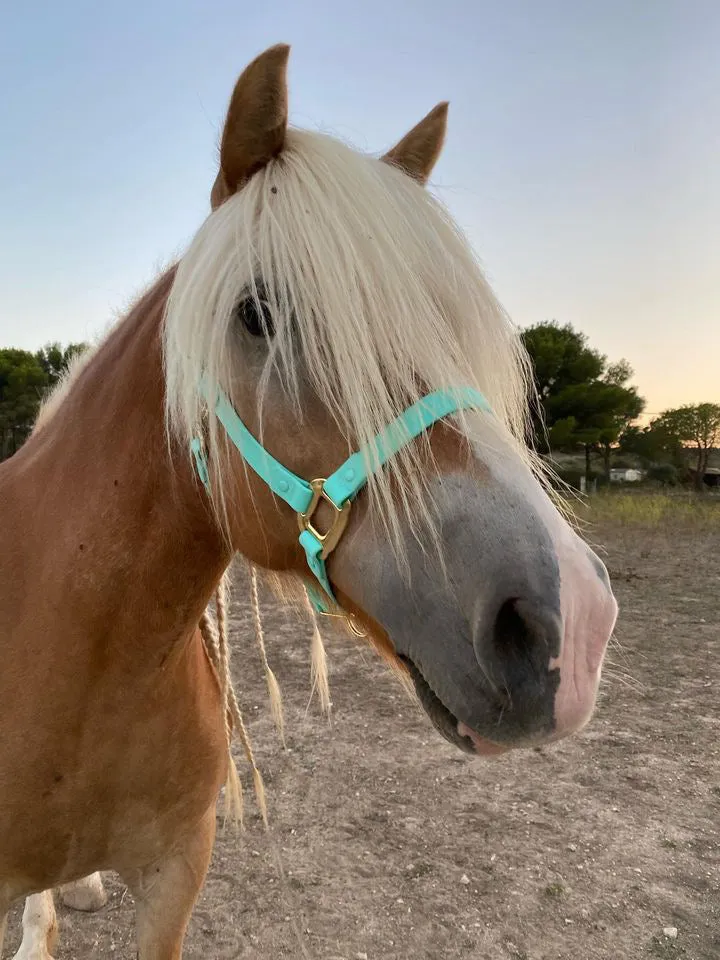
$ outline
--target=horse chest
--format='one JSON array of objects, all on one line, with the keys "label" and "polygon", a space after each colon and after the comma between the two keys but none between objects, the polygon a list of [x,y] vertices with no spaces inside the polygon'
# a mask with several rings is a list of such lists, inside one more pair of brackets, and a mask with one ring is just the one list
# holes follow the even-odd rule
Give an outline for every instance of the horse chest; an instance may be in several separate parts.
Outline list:
[{"label": "horse chest", "polygon": [[0,877],[26,877],[28,887],[47,886],[100,869],[127,870],[159,858],[201,818],[215,800],[225,773],[226,753],[224,725],[218,687],[203,654],[192,645],[185,660],[154,683],[107,692],[102,683],[92,693],[86,689],[87,702],[48,723],[43,735],[25,744],[25,753],[16,755],[12,771],[0,771],[0,781],[7,785],[0,796]]}]

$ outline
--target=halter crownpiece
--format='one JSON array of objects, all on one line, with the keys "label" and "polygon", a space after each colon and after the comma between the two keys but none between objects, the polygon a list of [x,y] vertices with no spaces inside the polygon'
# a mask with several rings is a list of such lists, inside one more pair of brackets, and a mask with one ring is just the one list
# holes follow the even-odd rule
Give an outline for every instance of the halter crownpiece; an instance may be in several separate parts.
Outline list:
[{"label": "halter crownpiece", "polygon": [[[266,450],[247,429],[224,392],[218,387],[213,404],[207,382],[203,380],[200,385],[200,391],[244,460],[267,485],[296,512],[300,532],[299,541],[305,552],[309,568],[324,592],[324,597],[312,583],[306,586],[311,603],[319,613],[332,613],[328,602],[338,607],[327,573],[325,561],[340,540],[348,523],[352,502],[369,480],[368,463],[373,464],[369,473],[376,473],[396,454],[435,423],[462,410],[475,409],[491,413],[489,403],[480,392],[470,387],[432,392],[414,403],[386,427],[368,444],[353,454],[328,478],[318,478],[308,482],[287,469]],[[198,476],[209,493],[210,489],[209,470],[202,442],[199,438],[193,438],[191,448]],[[314,526],[313,519],[320,502],[325,501],[334,511],[331,527],[322,533]]]}]

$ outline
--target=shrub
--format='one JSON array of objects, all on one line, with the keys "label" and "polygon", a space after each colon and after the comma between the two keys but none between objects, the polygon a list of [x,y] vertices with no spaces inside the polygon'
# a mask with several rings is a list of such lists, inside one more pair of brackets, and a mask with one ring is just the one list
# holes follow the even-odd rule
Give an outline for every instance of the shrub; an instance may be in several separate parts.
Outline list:
[{"label": "shrub", "polygon": [[648,468],[647,475],[648,479],[664,486],[677,486],[679,482],[679,474],[677,469],[673,464],[667,463],[654,463]]}]

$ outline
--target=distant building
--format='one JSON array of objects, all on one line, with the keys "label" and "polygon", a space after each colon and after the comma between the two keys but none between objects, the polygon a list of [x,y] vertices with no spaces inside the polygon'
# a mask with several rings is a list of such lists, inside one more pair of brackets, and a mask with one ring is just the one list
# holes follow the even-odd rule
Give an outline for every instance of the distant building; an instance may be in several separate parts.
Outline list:
[{"label": "distant building", "polygon": [[610,482],[615,483],[628,483],[641,482],[645,477],[645,472],[639,469],[633,468],[612,468],[610,471]]}]

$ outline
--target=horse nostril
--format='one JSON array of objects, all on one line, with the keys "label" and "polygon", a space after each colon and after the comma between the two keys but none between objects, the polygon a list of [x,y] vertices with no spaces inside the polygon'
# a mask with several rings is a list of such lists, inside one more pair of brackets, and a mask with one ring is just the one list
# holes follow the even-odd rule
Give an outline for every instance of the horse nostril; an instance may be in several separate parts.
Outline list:
[{"label": "horse nostril", "polygon": [[528,698],[532,700],[543,686],[550,659],[560,654],[561,619],[553,609],[540,601],[511,596],[504,601],[488,625],[484,637],[476,635],[476,656],[487,679],[491,681],[492,694],[497,707],[503,711],[522,710],[524,700]]},{"label": "horse nostril", "polygon": [[528,735],[553,728],[554,696],[559,680],[558,671],[550,668],[551,661],[559,655],[562,635],[562,620],[558,604],[529,590],[523,594],[516,594],[487,609],[486,619],[479,619],[474,630],[473,644],[487,703],[495,713],[494,737],[501,740]]},{"label": "horse nostril", "polygon": [[497,653],[503,658],[514,655],[522,659],[529,649],[532,642],[531,630],[518,609],[518,601],[515,597],[505,601],[501,607],[496,618],[493,637]]},{"label": "horse nostril", "polygon": [[544,605],[519,598],[510,598],[503,603],[496,617],[493,635],[495,655],[505,662],[525,663],[529,661],[546,663],[549,658],[560,654],[561,629],[560,618],[552,609],[547,609]]}]

